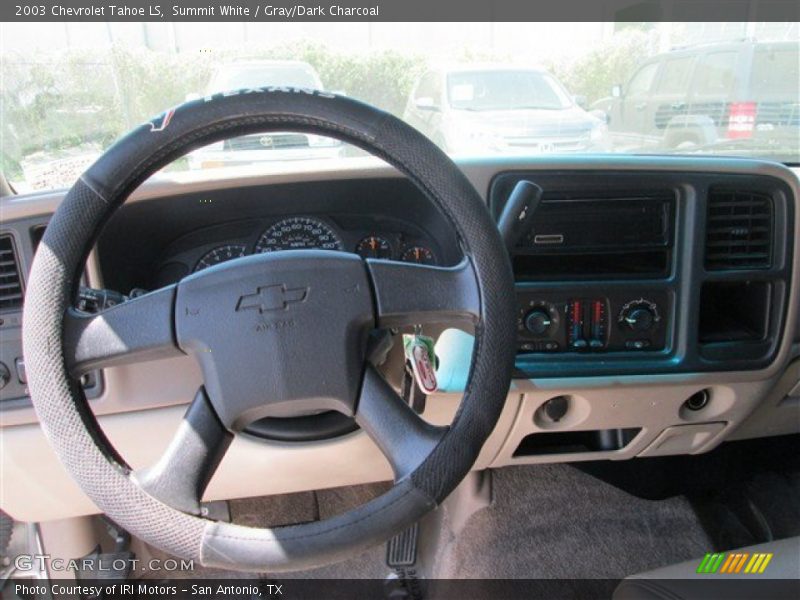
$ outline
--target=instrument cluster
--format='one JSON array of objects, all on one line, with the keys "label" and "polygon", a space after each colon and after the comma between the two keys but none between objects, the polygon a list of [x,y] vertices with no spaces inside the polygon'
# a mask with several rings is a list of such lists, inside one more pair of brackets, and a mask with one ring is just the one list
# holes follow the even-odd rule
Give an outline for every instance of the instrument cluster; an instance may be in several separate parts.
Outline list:
[{"label": "instrument cluster", "polygon": [[356,253],[365,258],[375,258],[430,265],[438,264],[437,255],[430,243],[416,235],[401,231],[394,231],[388,226],[366,230],[362,228],[348,229],[335,225],[330,219],[301,215],[283,218],[270,224],[261,230],[254,242],[246,239],[228,240],[212,247],[204,246],[199,250],[200,255],[192,257],[192,251],[181,262],[188,262],[192,271],[197,271],[251,254],[288,250],[321,249]]}]

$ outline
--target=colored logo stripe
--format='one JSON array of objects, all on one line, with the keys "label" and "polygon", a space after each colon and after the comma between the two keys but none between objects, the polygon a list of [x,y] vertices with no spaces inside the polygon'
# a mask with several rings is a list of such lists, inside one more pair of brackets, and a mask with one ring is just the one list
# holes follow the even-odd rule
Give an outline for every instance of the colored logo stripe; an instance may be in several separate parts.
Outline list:
[{"label": "colored logo stripe", "polygon": [[754,555],[743,572],[757,574],[763,573],[773,556],[773,553],[758,553]]},{"label": "colored logo stripe", "polygon": [[702,560],[696,572],[700,574],[736,574],[740,573],[749,574],[762,574],[766,569],[773,556],[773,553],[734,553],[707,553]]},{"label": "colored logo stripe", "polygon": [[748,553],[730,553],[728,557],[719,573],[737,573],[741,570],[750,554]]},{"label": "colored logo stripe", "polygon": [[726,555],[722,553],[710,553],[705,555],[705,556],[697,570],[697,573],[716,573]]},{"label": "colored logo stripe", "polygon": [[732,569],[739,560],[739,555],[735,554],[729,554],[727,558],[723,564],[720,573],[732,572]]}]

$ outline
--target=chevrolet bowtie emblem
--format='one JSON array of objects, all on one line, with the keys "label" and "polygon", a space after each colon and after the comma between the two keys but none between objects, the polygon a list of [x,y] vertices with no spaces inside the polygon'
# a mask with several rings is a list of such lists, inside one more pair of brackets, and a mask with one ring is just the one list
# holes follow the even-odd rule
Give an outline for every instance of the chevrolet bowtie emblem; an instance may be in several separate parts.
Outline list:
[{"label": "chevrolet bowtie emblem", "polygon": [[288,288],[282,284],[258,287],[255,293],[241,296],[238,301],[235,311],[252,310],[257,310],[260,314],[268,311],[283,310],[287,309],[289,304],[306,301],[309,289],[308,287],[296,288]]}]

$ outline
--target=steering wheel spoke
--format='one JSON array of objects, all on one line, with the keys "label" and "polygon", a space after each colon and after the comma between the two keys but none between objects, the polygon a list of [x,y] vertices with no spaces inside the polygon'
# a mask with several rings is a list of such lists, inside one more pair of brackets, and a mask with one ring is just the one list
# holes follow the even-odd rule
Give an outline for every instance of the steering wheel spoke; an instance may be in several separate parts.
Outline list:
[{"label": "steering wheel spoke", "polygon": [[72,308],[67,309],[64,320],[64,341],[70,374],[77,377],[89,371],[100,368],[175,356],[183,354],[175,343],[173,311],[176,287],[172,285],[117,305],[96,314],[83,313]]},{"label": "steering wheel spoke", "polygon": [[376,299],[378,327],[397,327],[437,322],[450,322],[473,323],[478,321],[480,313],[480,299],[475,272],[470,261],[466,258],[454,267],[443,267],[404,263],[375,259],[366,259]]},{"label": "steering wheel spoke", "polygon": [[432,425],[423,420],[396,392],[377,371],[373,366],[369,365],[366,370],[355,418],[359,426],[363,428],[380,449],[391,464],[396,481],[413,472],[430,453],[448,429]]},{"label": "steering wheel spoke", "polygon": [[151,495],[174,508],[193,514],[200,514],[200,502],[207,486],[233,439],[233,435],[225,429],[213,409],[204,388],[201,387],[183,418],[175,435],[163,455],[155,465],[135,472],[133,476],[142,488]]}]

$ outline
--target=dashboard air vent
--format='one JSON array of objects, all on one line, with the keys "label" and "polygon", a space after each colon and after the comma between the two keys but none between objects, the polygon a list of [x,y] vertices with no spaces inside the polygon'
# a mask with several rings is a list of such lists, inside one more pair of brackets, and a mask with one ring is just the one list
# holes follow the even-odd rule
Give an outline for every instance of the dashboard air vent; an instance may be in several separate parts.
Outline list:
[{"label": "dashboard air vent", "polygon": [[21,308],[23,301],[22,285],[19,266],[13,240],[10,235],[4,235],[0,237],[0,310],[14,309]]},{"label": "dashboard air vent", "polygon": [[705,265],[708,270],[747,269],[767,268],[771,264],[773,209],[772,196],[762,193],[724,189],[711,189],[708,198]]}]

